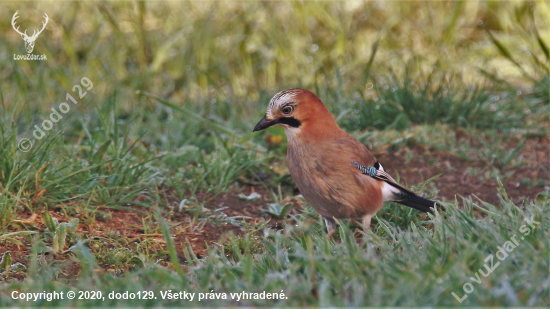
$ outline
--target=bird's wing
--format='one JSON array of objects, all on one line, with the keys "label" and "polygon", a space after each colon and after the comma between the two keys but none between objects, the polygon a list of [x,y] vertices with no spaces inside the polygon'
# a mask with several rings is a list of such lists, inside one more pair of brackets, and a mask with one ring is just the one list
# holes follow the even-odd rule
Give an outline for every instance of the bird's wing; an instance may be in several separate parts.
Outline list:
[{"label": "bird's wing", "polygon": [[[386,173],[381,165],[378,161],[372,166],[366,167],[354,161],[352,162],[358,170],[363,174],[367,175],[375,179],[383,181],[398,190],[392,192],[396,197],[392,200],[399,203],[416,209],[425,212],[433,213],[432,208],[436,207],[436,203],[432,201],[419,196],[413,192],[396,183],[394,179],[387,173]],[[444,212],[445,209],[442,205],[441,208]]]},{"label": "bird's wing", "polygon": [[386,172],[385,171],[381,164],[377,161],[376,162],[374,165],[374,166],[377,170],[377,174],[375,176],[377,179],[385,181],[390,181],[394,183],[396,183],[396,181]]},{"label": "bird's wing", "polygon": [[383,181],[387,183],[392,186],[404,191],[410,194],[414,194],[415,193],[399,185],[384,169],[380,163],[376,161],[373,166],[366,167],[360,164],[355,161],[352,162],[358,170],[363,174],[367,175],[375,179]]}]

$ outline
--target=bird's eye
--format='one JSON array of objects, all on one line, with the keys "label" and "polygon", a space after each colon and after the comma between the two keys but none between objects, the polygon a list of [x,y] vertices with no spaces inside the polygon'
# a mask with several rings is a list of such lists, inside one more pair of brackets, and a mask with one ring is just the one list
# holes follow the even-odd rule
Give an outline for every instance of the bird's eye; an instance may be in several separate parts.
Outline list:
[{"label": "bird's eye", "polygon": [[282,111],[285,114],[289,114],[291,113],[293,109],[292,106],[287,106],[283,108]]}]

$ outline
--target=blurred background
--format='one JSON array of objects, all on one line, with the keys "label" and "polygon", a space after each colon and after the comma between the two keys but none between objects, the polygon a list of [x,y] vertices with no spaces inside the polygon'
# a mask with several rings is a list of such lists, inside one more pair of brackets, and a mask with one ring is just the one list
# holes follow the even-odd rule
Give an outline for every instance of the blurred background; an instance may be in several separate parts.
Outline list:
[{"label": "blurred background", "polygon": [[[337,105],[359,96],[364,99],[377,98],[383,90],[372,85],[422,88],[430,79],[432,88],[443,83],[459,92],[474,87],[487,87],[488,83],[501,85],[508,83],[521,91],[530,91],[547,73],[548,61],[537,39],[549,37],[550,10],[546,1],[321,1],[223,2],[219,1],[141,2],[2,2],[0,17],[0,88],[6,108],[18,104],[17,110],[29,125],[39,111],[61,100],[65,96],[60,89],[70,89],[75,81],[86,75],[97,84],[95,101],[99,102],[116,91],[120,92],[120,107],[129,110],[136,105],[136,90],[147,91],[179,105],[199,105],[226,121],[237,109],[242,117],[256,118],[274,92],[291,87],[303,87],[317,92],[339,112],[346,109]],[[9,23],[15,11],[19,11],[18,25],[25,29],[39,29],[45,12],[50,16],[49,23],[37,39],[34,54],[47,54],[48,61],[13,61],[13,54],[25,54],[23,41]],[[402,84],[405,78],[420,85]]]},{"label": "blurred background", "polygon": [[[550,9],[548,1],[469,1],[112,1],[0,1],[0,271],[0,295],[0,304],[21,305],[8,291],[81,290],[123,291],[168,290],[175,286],[192,291],[281,291],[288,293],[287,306],[456,305],[451,290],[461,295],[465,283],[480,269],[485,258],[519,229],[525,216],[542,223],[514,253],[513,263],[506,261],[471,294],[464,305],[548,305],[548,253],[548,216],[550,192],[550,55]],[[279,91],[295,87],[308,88],[323,100],[341,127],[365,144],[399,183],[431,199],[444,202],[449,212],[444,221],[388,202],[374,219],[367,241],[357,241],[346,223],[340,231],[341,240],[329,241],[320,217],[300,196],[286,168],[286,138],[280,126],[252,134],[252,128],[264,114],[270,98]],[[17,25],[29,34],[41,28],[46,13],[50,19],[35,43],[33,55],[46,55],[46,61],[13,60],[26,53],[25,43],[10,23],[17,10]],[[33,131],[65,102],[71,108],[40,140],[33,140]],[[102,301],[77,300],[49,305],[106,305]],[[20,142],[31,138],[31,148],[22,150]],[[85,96],[79,94],[74,85],[84,85]],[[247,305],[265,306],[265,301],[250,301]],[[144,306],[142,299],[123,303]],[[213,300],[206,305],[228,305]]]},{"label": "blurred background", "polygon": [[[284,163],[285,139],[281,127],[252,135],[251,130],[264,113],[269,100],[276,92],[293,87],[309,88],[320,96],[341,126],[378,154],[417,144],[453,153],[465,161],[482,160],[483,167],[471,167],[466,173],[482,182],[499,175],[514,184],[517,180],[501,168],[524,164],[519,153],[528,138],[540,139],[532,144],[547,143],[549,107],[549,57],[548,46],[550,11],[547,1],[321,1],[219,2],[215,1],[147,2],[2,2],[0,16],[0,80],[2,157],[8,172],[0,176],[9,192],[29,199],[40,191],[25,169],[37,171],[46,163],[45,174],[63,171],[70,175],[60,180],[49,179],[52,187],[38,198],[55,203],[92,193],[95,185],[117,188],[101,198],[104,203],[124,204],[116,198],[127,196],[123,201],[133,201],[140,191],[126,188],[128,184],[146,186],[169,183],[181,200],[190,195],[198,202],[197,192],[224,189],[245,174],[265,180],[274,171],[271,187],[281,183],[293,187]],[[66,100],[85,76],[94,85],[44,139],[37,140],[29,154],[17,150],[17,141],[31,137],[34,129]],[[14,12],[18,11],[17,25],[29,33],[42,27],[44,13],[49,15],[48,24],[36,40],[33,54],[46,55],[46,61],[13,60],[18,55],[26,55],[23,39],[10,25]],[[91,174],[76,172],[88,164],[103,166]],[[544,186],[546,177],[538,172],[528,181]],[[117,170],[110,160],[123,158],[127,169]],[[145,169],[137,174],[132,171],[139,162]],[[134,178],[117,177],[131,172]],[[457,143],[465,135],[470,142]]]}]

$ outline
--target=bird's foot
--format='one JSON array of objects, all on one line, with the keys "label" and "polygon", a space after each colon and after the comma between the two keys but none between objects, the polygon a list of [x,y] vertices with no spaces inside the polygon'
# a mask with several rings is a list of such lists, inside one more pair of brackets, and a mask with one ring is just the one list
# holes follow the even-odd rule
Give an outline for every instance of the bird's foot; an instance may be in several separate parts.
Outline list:
[{"label": "bird's foot", "polygon": [[365,231],[370,229],[371,219],[372,219],[372,215],[364,215],[362,218],[362,223],[365,230]]},{"label": "bird's foot", "polygon": [[328,218],[324,218],[328,233],[327,236],[330,239],[336,230],[337,229],[337,225],[335,221],[332,219]]}]

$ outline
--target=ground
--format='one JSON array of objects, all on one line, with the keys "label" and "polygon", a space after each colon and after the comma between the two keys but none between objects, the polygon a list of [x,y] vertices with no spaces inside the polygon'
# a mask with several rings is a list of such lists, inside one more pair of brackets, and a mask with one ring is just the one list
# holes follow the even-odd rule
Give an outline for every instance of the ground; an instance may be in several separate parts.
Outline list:
[{"label": "ground", "polygon": [[[432,183],[437,190],[434,200],[451,201],[457,199],[468,198],[494,204],[499,204],[497,180],[491,178],[481,181],[468,173],[468,168],[483,170],[485,164],[474,157],[467,161],[452,153],[417,146],[412,148],[405,147],[395,152],[389,151],[379,152],[377,158],[389,173],[400,177],[400,182],[412,186],[417,185],[435,176],[441,175]],[[111,219],[94,221],[91,225],[80,224],[78,233],[87,238],[101,237],[105,236],[123,240],[129,243],[151,239],[154,244],[150,250],[151,253],[160,252],[158,257],[168,261],[163,233],[146,233],[143,229],[143,220],[150,220],[152,214],[137,208],[133,210],[104,210]],[[543,190],[545,186],[521,183],[520,179],[546,180],[550,179],[547,168],[550,164],[550,143],[549,138],[530,139],[519,155],[525,158],[525,162],[516,168],[499,168],[500,173],[509,175],[503,184],[509,198],[518,204],[533,199]],[[193,221],[191,215],[176,211],[170,219],[170,223],[173,227],[173,237],[180,261],[185,264],[184,249],[189,244],[196,256],[201,259],[206,253],[207,246],[223,243],[230,233],[241,236],[248,231],[246,227],[224,223],[205,221],[199,222],[196,226],[185,224]],[[269,227],[281,229],[281,222],[262,212],[266,205],[269,194],[264,188],[245,185],[238,190],[232,189],[209,200],[204,206],[207,210],[220,209],[228,217],[243,217],[251,226],[259,222],[270,221]],[[28,266],[29,248],[24,246],[9,245],[0,248],[0,256],[7,251],[12,252],[12,260]],[[262,198],[250,201],[239,199],[238,194],[250,195],[256,191]],[[61,212],[53,210],[49,212],[61,222],[67,222],[71,217],[64,216]],[[36,227],[45,229],[42,216],[38,215],[33,222]],[[17,218],[26,219],[32,215],[28,212],[20,212]],[[52,260],[65,260],[69,257],[51,256]],[[180,201],[173,200],[171,204],[179,204]],[[298,208],[291,213],[298,214]],[[17,229],[9,229],[11,233]],[[104,268],[109,270],[109,264]],[[208,196],[201,198],[208,200]]]},{"label": "ground", "polygon": [[[2,3],[0,31],[0,307],[41,306],[161,307],[168,306],[333,307],[356,306],[549,306],[550,298],[548,266],[550,254],[550,60],[548,43],[550,12],[545,1],[523,1],[253,2],[72,2]],[[340,127],[364,144],[400,184],[443,205],[447,211],[433,215],[388,202],[366,230],[354,222],[340,221],[335,237],[329,240],[323,221],[297,189],[286,166],[286,135],[280,126],[252,133],[274,93],[293,87],[309,89],[323,101]],[[46,56],[47,60],[23,61],[24,43],[14,27],[31,30],[42,25],[44,12],[51,18],[36,42],[33,53]],[[78,292],[97,291],[106,296],[95,299],[22,300],[12,293]],[[108,294],[141,291],[154,294],[151,298],[110,299]],[[195,301],[164,298],[167,291],[200,293]],[[257,296],[243,300],[218,297],[247,292]],[[277,300],[260,299],[263,292],[285,294]],[[487,275],[489,260],[499,263]]]}]

